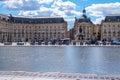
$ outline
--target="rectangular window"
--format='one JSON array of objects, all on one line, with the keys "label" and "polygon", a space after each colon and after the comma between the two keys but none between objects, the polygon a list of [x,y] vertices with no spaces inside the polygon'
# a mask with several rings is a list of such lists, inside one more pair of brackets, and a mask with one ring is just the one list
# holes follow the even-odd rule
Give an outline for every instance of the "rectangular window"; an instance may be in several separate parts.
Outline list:
[{"label": "rectangular window", "polygon": [[20,29],[20,26],[18,26],[18,29]]},{"label": "rectangular window", "polygon": [[57,27],[60,29],[60,26]]},{"label": "rectangular window", "polygon": [[24,26],[22,26],[22,29],[24,29]]},{"label": "rectangular window", "polygon": [[16,29],[16,26],[14,26],[14,29]]},{"label": "rectangular window", "polygon": [[64,29],[64,26],[61,27]]},{"label": "rectangular window", "polygon": [[113,28],[115,28],[115,25],[113,25]]},{"label": "rectangular window", "polygon": [[104,25],[104,29],[106,29],[106,25]]},{"label": "rectangular window", "polygon": [[119,30],[120,29],[120,25],[118,25]]},{"label": "rectangular window", "polygon": [[104,33],[106,33],[106,29],[104,29]]},{"label": "rectangular window", "polygon": [[29,26],[26,26],[26,30],[28,27]]},{"label": "rectangular window", "polygon": [[37,29],[37,26],[35,26],[35,29]]}]

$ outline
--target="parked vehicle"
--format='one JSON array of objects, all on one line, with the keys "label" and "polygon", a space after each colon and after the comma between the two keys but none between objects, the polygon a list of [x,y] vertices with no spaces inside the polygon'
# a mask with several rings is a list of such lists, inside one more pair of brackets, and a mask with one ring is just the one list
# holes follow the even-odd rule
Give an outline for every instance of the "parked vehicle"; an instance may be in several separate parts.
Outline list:
[{"label": "parked vehicle", "polygon": [[95,45],[99,45],[100,44],[97,40],[97,42],[95,42]]},{"label": "parked vehicle", "polygon": [[120,40],[113,40],[111,43],[111,45],[120,45]]},{"label": "parked vehicle", "polygon": [[73,42],[73,45],[76,45],[76,42]]},{"label": "parked vehicle", "polygon": [[83,42],[80,42],[80,45],[83,45]]},{"label": "parked vehicle", "polygon": [[35,45],[35,43],[33,42],[31,42],[30,45]]},{"label": "parked vehicle", "polygon": [[24,45],[24,42],[17,42],[17,45]]},{"label": "parked vehicle", "polygon": [[91,40],[90,43],[92,44],[94,44],[98,41],[94,40]]},{"label": "parked vehicle", "polygon": [[88,45],[91,45],[91,41],[89,41],[84,44]]},{"label": "parked vehicle", "polygon": [[106,44],[105,40],[102,44],[105,45],[106,45]]},{"label": "parked vehicle", "polygon": [[48,44],[49,45],[53,44],[49,41]]},{"label": "parked vehicle", "polygon": [[12,43],[8,42],[4,42],[4,45],[12,45]]}]

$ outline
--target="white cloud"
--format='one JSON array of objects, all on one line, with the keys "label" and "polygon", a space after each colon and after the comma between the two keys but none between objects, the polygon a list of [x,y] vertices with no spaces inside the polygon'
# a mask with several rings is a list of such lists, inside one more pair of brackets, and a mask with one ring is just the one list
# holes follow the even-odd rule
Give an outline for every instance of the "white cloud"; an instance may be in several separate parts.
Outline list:
[{"label": "white cloud", "polygon": [[72,10],[76,9],[76,4],[72,2],[68,1],[64,2],[61,0],[55,0],[52,6],[52,8],[56,8],[60,10]]},{"label": "white cloud", "polygon": [[[67,22],[68,20],[68,25],[69,24],[69,22],[72,23],[74,22],[74,17],[82,15],[81,14],[81,12],[77,11],[76,10],[77,5],[74,3],[70,1],[56,0],[6,0],[5,2],[4,0],[4,5],[6,9],[11,10],[15,10],[19,11],[19,14],[17,15],[28,16],[60,16],[64,17]],[[73,25],[69,25],[70,26],[74,27],[73,26]]]},{"label": "white cloud", "polygon": [[23,1],[21,0],[6,0],[5,2],[4,0],[5,7],[9,9],[18,9],[19,6],[21,8],[23,5]]},{"label": "white cloud", "polygon": [[87,11],[91,13],[91,16],[100,16],[104,15],[113,14],[120,13],[118,10],[120,10],[120,2],[115,2],[117,3],[113,3],[99,4],[92,4],[92,5],[87,7],[87,9],[86,7]]},{"label": "white cloud", "polygon": [[120,14],[120,2],[115,2],[117,3],[113,3],[99,4],[92,4],[92,5],[87,7],[86,9],[90,16],[95,17],[96,17],[96,21],[93,22],[96,23],[100,23],[101,20],[104,19],[105,16],[111,14]]},{"label": "white cloud", "polygon": [[94,20],[94,24],[101,24],[101,21],[105,19],[105,17],[97,17],[95,21]]},{"label": "white cloud", "polygon": [[63,2],[62,0],[7,0],[5,1],[4,2],[5,8],[14,10],[18,10],[20,11],[19,15],[23,15],[27,16],[31,15],[29,16],[40,16],[38,15],[42,16],[41,14],[48,16],[46,15],[50,16],[48,15],[55,16],[53,15],[58,16],[64,16],[62,17],[71,16],[77,16],[81,14],[81,13],[76,11],[76,4],[72,2],[68,1]]},{"label": "white cloud", "polygon": [[[19,14],[17,15],[30,16],[60,16],[64,17],[67,22],[68,20],[68,24],[70,23],[69,27],[70,26],[74,26],[70,24],[73,22],[74,22],[74,17],[80,16],[82,13],[78,11],[76,11],[77,5],[74,3],[68,0],[69,1],[57,0],[2,0],[3,1],[0,1],[1,5],[3,3],[6,9],[11,10],[15,10],[19,11]],[[117,3],[113,3],[97,4],[93,4],[90,6],[86,7],[87,12],[91,18],[95,18],[93,20],[96,24],[101,22],[101,20],[105,18],[106,15],[111,14],[120,14],[120,2],[115,2]],[[82,1],[89,1],[87,0],[79,0]],[[96,21],[95,19],[96,17]]]},{"label": "white cloud", "polygon": [[[9,9],[18,10],[36,10],[42,5],[39,3],[45,3],[45,2],[44,0],[43,0],[44,2],[40,2],[40,0],[7,0],[5,1],[4,2],[5,8]],[[50,0],[48,0],[48,1],[49,1]],[[46,2],[47,3],[47,0]]]},{"label": "white cloud", "polygon": [[53,0],[39,0],[37,1],[41,4],[49,4],[53,2]]}]

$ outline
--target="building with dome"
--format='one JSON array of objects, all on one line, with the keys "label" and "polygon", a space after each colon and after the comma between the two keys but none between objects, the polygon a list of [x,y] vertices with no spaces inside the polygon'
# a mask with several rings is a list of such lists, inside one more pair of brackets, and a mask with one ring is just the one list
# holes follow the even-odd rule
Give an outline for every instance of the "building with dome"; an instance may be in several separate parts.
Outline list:
[{"label": "building with dome", "polygon": [[87,41],[96,39],[96,35],[95,30],[96,26],[94,25],[90,19],[91,18],[88,18],[86,14],[86,10],[84,8],[83,13],[83,15],[79,18],[75,18],[74,29],[74,40],[77,42],[86,42]]}]

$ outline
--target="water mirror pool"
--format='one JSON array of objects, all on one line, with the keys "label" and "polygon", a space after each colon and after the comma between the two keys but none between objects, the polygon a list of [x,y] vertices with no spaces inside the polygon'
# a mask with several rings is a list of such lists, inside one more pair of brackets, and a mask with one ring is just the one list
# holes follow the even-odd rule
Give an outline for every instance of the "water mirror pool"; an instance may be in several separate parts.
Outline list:
[{"label": "water mirror pool", "polygon": [[89,47],[71,46],[41,46],[37,47],[33,46],[25,47],[5,46],[1,46],[0,49],[0,71],[23,71],[42,72],[62,72],[73,73],[92,74],[99,74],[116,75],[120,75],[120,47]]}]

